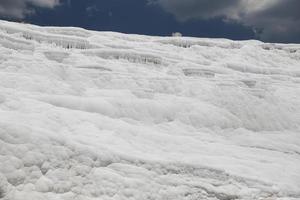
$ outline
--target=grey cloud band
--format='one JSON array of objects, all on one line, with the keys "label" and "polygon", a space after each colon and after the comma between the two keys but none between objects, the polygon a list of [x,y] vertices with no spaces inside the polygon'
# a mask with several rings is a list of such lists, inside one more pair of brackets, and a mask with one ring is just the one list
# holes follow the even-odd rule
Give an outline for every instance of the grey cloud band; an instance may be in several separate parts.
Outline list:
[{"label": "grey cloud band", "polygon": [[178,21],[186,21],[192,19],[200,19],[205,20],[215,18],[221,18],[226,21],[240,23],[247,26],[253,27],[254,30],[259,38],[265,41],[277,41],[288,42],[289,40],[300,42],[300,0],[148,0],[152,3],[158,4],[166,11],[174,15]]},{"label": "grey cloud band", "polygon": [[1,0],[0,3],[0,15],[8,17],[17,18],[24,18],[26,15],[34,13],[34,11],[31,7],[33,6],[47,8],[52,8],[58,5],[59,4],[59,0]]}]

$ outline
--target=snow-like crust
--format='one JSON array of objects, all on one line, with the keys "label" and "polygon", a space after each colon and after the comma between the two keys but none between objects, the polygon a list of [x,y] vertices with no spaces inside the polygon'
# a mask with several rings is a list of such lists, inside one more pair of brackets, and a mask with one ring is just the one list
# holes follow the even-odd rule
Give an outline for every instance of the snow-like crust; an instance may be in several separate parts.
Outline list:
[{"label": "snow-like crust", "polygon": [[153,200],[178,200],[283,199],[300,199],[300,44],[267,44],[256,41],[233,41],[222,39],[208,39],[177,37],[155,37],[105,32],[96,32],[75,28],[44,27],[0,21],[0,199],[11,200],[72,200],[112,199]]}]

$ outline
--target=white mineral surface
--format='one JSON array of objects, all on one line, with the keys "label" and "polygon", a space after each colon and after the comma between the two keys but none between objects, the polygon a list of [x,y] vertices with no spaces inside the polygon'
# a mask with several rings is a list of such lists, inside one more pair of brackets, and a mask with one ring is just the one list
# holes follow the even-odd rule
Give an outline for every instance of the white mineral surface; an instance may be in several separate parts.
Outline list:
[{"label": "white mineral surface", "polygon": [[0,21],[0,199],[9,200],[179,200],[231,200],[235,199],[256,200],[283,200],[300,199],[300,44],[268,44],[257,41],[234,41],[223,39],[209,39],[178,37],[155,37],[107,32],[97,32],[74,28],[43,27]]}]

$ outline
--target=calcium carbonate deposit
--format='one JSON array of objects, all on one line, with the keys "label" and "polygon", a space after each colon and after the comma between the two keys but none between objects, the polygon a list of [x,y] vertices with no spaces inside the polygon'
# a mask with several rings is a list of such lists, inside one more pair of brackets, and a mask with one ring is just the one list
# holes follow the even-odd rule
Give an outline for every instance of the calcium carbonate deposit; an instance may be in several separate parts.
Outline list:
[{"label": "calcium carbonate deposit", "polygon": [[223,39],[207,39],[180,37],[155,37],[105,32],[96,32],[75,28],[44,27],[0,21],[0,199],[7,200],[190,200],[231,200],[235,199],[256,200],[300,200],[300,44],[269,44],[256,41],[234,41]]}]

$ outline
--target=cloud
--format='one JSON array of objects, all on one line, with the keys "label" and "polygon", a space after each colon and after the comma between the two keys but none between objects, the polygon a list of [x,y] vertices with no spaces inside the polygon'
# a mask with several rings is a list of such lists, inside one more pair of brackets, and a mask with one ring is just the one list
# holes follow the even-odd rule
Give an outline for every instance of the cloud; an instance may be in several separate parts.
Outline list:
[{"label": "cloud", "polygon": [[26,15],[35,13],[33,7],[48,8],[53,8],[58,5],[59,5],[60,1],[61,0],[1,0],[0,3],[0,16],[8,17],[12,18],[21,19],[25,17]]},{"label": "cloud", "polygon": [[300,4],[300,0],[149,0],[152,4],[154,3],[159,5],[166,11],[174,15],[178,20],[183,22],[188,20],[195,19],[208,20],[214,18],[220,18],[229,23],[231,22],[235,22],[252,27],[255,32],[260,39],[265,41],[286,42],[294,41],[295,42],[300,42],[300,11],[299,13]]},{"label": "cloud", "polygon": [[94,14],[100,11],[98,7],[96,6],[98,5],[91,5],[86,7],[86,11],[89,17],[95,16],[94,15]]}]

